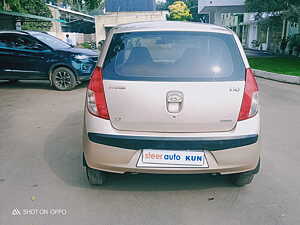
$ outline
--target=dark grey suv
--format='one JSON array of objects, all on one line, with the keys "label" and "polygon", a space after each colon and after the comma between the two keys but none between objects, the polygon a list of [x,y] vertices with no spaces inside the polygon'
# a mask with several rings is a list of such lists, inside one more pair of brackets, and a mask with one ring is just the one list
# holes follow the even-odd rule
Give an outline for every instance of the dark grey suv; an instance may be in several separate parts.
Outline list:
[{"label": "dark grey suv", "polygon": [[98,58],[98,52],[87,49],[76,48],[46,33],[30,31],[0,31],[0,80],[8,80],[12,81],[23,80],[50,80],[51,85],[58,90],[70,90],[76,86],[80,81],[89,80]]}]

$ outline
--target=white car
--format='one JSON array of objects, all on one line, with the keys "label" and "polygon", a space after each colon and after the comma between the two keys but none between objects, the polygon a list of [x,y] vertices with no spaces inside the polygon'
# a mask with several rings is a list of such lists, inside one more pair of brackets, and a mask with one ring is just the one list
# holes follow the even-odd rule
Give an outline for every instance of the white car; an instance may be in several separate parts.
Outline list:
[{"label": "white car", "polygon": [[104,44],[97,67],[94,71],[87,89],[83,131],[84,163],[86,167],[88,179],[91,184],[98,185],[103,183],[108,172],[117,173],[198,174],[203,173],[229,175],[233,183],[240,186],[249,184],[259,170],[260,160],[260,146],[259,142],[260,122],[257,84],[238,37],[229,29],[215,25],[181,22],[143,22],[117,26],[111,30]]}]

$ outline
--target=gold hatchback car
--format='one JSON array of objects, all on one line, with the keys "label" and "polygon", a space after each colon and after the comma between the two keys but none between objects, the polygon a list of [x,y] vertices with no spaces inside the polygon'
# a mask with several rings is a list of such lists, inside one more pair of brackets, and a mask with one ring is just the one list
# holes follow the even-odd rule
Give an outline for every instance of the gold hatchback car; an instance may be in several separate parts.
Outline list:
[{"label": "gold hatchback car", "polygon": [[94,185],[102,185],[108,173],[200,174],[204,173],[225,175],[230,174],[231,181],[238,186],[249,184],[259,170],[260,160],[260,146],[259,142],[260,122],[257,84],[239,39],[231,30],[218,26],[205,24],[181,22],[143,22],[117,26],[112,29],[108,35],[87,89],[84,119],[83,138],[84,162],[89,182]]}]

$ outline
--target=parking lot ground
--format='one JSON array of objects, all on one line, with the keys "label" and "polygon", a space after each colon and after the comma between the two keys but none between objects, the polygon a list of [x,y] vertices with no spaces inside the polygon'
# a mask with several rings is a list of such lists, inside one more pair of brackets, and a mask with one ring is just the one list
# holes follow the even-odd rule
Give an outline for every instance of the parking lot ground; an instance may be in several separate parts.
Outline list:
[{"label": "parking lot ground", "polygon": [[300,225],[299,211],[300,207],[300,137],[300,90],[299,86],[258,79],[262,109],[262,169],[260,174],[256,176],[253,183],[243,188],[233,187],[227,181],[226,177],[203,175],[113,175],[104,187],[92,187],[88,185],[84,170],[81,166],[81,137],[84,100],[86,82],[70,92],[60,92],[50,89],[47,82],[19,82],[15,84],[0,81],[0,224],[7,225],[199,225],[254,225]]}]

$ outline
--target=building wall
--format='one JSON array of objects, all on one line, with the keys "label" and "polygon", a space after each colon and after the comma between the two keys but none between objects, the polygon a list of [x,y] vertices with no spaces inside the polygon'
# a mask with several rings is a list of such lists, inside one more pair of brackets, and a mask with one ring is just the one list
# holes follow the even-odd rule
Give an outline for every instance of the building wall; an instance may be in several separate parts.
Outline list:
[{"label": "building wall", "polygon": [[200,13],[203,8],[207,6],[230,6],[243,5],[245,4],[245,0],[198,0],[198,12]]},{"label": "building wall", "polygon": [[106,0],[105,3],[105,8],[106,12],[121,12],[140,11],[153,11],[156,9],[156,5],[155,0]]},{"label": "building wall", "polygon": [[69,34],[69,36],[73,42],[74,45],[81,46],[79,45],[85,42],[95,42],[96,40],[95,34],[89,34],[77,33],[59,32],[48,32],[48,34],[50,34],[64,41],[65,41],[66,35],[67,34]]},{"label": "building wall", "polygon": [[95,17],[96,25],[96,40],[98,44],[100,40],[101,41],[106,39],[106,33],[109,29],[109,28],[122,24],[137,22],[150,21],[162,21],[166,20],[167,11],[154,11],[148,12],[150,11],[146,12],[127,12],[113,13],[97,16]]},{"label": "building wall", "polygon": [[[96,41],[95,34],[89,34],[70,32],[63,32],[62,29],[62,24],[58,22],[52,22],[52,26],[49,32],[48,33],[64,41],[66,37],[66,34],[69,34],[70,37],[73,42],[73,44],[79,46],[84,42],[89,42],[93,41],[94,42]],[[61,15],[59,9],[49,6],[48,7],[50,10],[53,17],[53,18],[58,19],[60,19]]]},{"label": "building wall", "polygon": [[237,25],[236,17],[231,13],[222,13],[221,16],[221,23],[220,25],[228,27],[238,26]]},{"label": "building wall", "polygon": [[217,25],[221,25],[222,21],[222,12],[216,10],[214,13],[214,18],[211,18],[211,21],[213,21],[213,23]]},{"label": "building wall", "polygon": [[[52,22],[52,26],[50,30],[50,32],[59,32],[63,31],[61,29],[61,24],[58,22]],[[48,7],[50,10],[53,18],[56,19],[60,19],[60,15],[59,10],[49,6]]]},{"label": "building wall", "polygon": [[[224,26],[231,28],[235,32],[236,32],[242,42],[243,46],[247,48],[255,48],[261,50],[268,50],[275,53],[280,53],[280,45],[283,37],[287,37],[295,34],[300,33],[300,24],[288,22],[285,29],[285,23],[280,22],[267,26],[262,24],[257,21],[255,17],[256,13],[247,13],[229,12],[231,13],[220,12],[217,6],[229,6],[243,4],[244,0],[199,0],[199,10],[204,9],[203,11],[207,11],[207,9],[203,7],[211,6],[210,11],[211,23]],[[273,15],[267,13],[263,13],[263,19]],[[253,41],[258,41],[259,45],[258,47],[253,45]],[[243,19],[239,20],[239,15],[243,15]]]},{"label": "building wall", "polygon": [[69,32],[84,33],[88,34],[95,33],[94,16],[92,16],[82,13],[65,8],[63,8],[53,5],[48,4],[48,8],[49,8],[54,19],[67,21],[69,23],[52,22],[51,32]]},{"label": "building wall", "polygon": [[257,30],[258,28],[256,23],[252,23],[254,24],[250,24],[249,27],[248,32],[249,30],[248,34],[248,38],[247,47],[249,48],[253,48],[252,42],[255,40],[257,40]]}]

